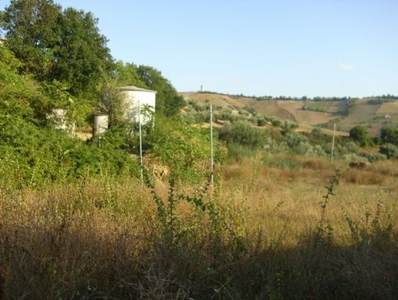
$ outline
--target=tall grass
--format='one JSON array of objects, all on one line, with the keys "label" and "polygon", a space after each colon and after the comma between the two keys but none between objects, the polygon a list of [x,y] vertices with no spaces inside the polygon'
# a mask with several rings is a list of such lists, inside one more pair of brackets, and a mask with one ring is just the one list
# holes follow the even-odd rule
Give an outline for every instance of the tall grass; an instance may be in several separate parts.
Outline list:
[{"label": "tall grass", "polygon": [[[101,298],[124,299],[365,299],[394,299],[398,297],[398,274],[397,211],[395,207],[398,191],[395,185],[396,173],[393,165],[383,162],[371,165],[365,176],[380,176],[380,182],[368,180],[356,181],[350,180],[352,170],[342,163],[334,165],[322,160],[297,157],[293,169],[277,164],[270,164],[261,157],[254,157],[235,164],[221,166],[212,189],[206,187],[206,178],[198,180],[197,186],[161,182],[142,187],[138,180],[131,178],[87,178],[76,183],[57,184],[48,189],[11,190],[2,185],[0,192],[0,250],[1,294],[4,299],[87,299]],[[340,168],[339,183],[333,182],[333,196],[328,189],[336,168]],[[327,238],[319,238],[320,220],[323,230],[327,229]],[[324,195],[330,195],[325,206]]]}]

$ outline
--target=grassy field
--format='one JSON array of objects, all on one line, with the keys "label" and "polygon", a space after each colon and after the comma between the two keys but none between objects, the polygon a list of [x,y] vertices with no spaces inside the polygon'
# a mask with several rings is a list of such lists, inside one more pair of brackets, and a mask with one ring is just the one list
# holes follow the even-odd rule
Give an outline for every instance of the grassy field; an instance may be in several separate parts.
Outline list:
[{"label": "grassy field", "polygon": [[398,165],[390,161],[377,163],[362,169],[349,168],[345,163],[332,164],[325,160],[263,155],[239,163],[217,166],[214,187],[207,187],[205,179],[198,179],[196,185],[157,181],[153,188],[141,186],[139,180],[130,178],[120,179],[106,177],[96,180],[87,178],[78,182],[55,185],[43,190],[26,189],[17,191],[2,185],[0,207],[0,292],[5,299],[273,299],[396,299],[398,295],[398,234],[396,205],[398,190],[396,184]]}]

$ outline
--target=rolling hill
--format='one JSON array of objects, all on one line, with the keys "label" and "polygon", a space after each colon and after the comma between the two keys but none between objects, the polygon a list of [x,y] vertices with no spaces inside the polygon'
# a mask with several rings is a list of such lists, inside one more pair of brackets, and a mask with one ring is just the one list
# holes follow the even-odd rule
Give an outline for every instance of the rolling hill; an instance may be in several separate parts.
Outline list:
[{"label": "rolling hill", "polygon": [[225,107],[229,107],[234,110],[239,110],[245,107],[248,107],[255,110],[262,115],[270,117],[272,116],[298,123],[301,130],[309,131],[316,126],[323,128],[325,132],[333,128],[333,123],[336,123],[339,134],[347,135],[350,129],[357,125],[368,127],[368,132],[371,137],[376,137],[380,135],[380,129],[387,125],[398,125],[398,100],[393,101],[389,100],[381,101],[377,101],[373,98],[368,98],[345,100],[332,100],[324,99],[321,101],[305,100],[286,100],[262,99],[251,97],[222,94],[210,92],[182,92],[181,95],[187,100],[197,101],[199,103],[210,103],[217,106]]}]

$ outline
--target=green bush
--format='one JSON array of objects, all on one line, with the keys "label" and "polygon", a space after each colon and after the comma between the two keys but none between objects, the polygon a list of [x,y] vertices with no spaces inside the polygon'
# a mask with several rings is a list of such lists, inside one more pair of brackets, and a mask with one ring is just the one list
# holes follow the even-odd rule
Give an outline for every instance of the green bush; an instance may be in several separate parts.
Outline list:
[{"label": "green bush", "polygon": [[274,127],[281,127],[282,125],[282,121],[279,119],[275,117],[271,117],[270,120],[270,121]]},{"label": "green bush", "polygon": [[[203,168],[203,163],[210,163],[210,129],[189,125],[182,119],[174,118],[176,119],[161,119],[155,129],[154,133],[150,138],[151,148],[148,153],[159,159],[160,163],[170,167],[173,172],[172,176],[177,179],[195,180],[205,172],[207,172],[209,168]],[[219,161],[222,156],[218,150],[218,141],[216,131],[214,131],[214,149],[214,159]]]},{"label": "green bush", "polygon": [[289,148],[293,149],[300,145],[302,143],[307,143],[308,139],[303,135],[301,133],[291,132],[287,132],[284,136],[283,140],[288,144]]},{"label": "green bush", "polygon": [[398,159],[398,147],[392,144],[387,143],[387,144],[382,145],[379,150],[379,153],[386,155],[388,159]]},{"label": "green bush", "polygon": [[248,147],[252,149],[260,149],[266,144],[267,140],[267,133],[262,130],[252,126],[249,122],[244,121],[240,121],[232,124],[228,124],[223,127],[219,129],[219,136],[220,140],[224,140],[228,143],[233,143]]},{"label": "green bush", "polygon": [[386,154],[378,153],[371,153],[365,152],[367,153],[360,153],[360,156],[366,158],[369,162],[373,163],[379,161],[385,161],[387,159],[387,155]]},{"label": "green bush", "polygon": [[130,159],[127,153],[114,146],[116,141],[101,140],[101,147],[97,147],[98,143],[90,143],[72,137],[64,131],[56,129],[52,126],[39,126],[29,119],[21,117],[16,114],[10,115],[10,111],[3,110],[3,115],[0,116],[0,151],[3,155],[0,161],[0,180],[9,183],[10,186],[19,187],[27,186],[38,187],[54,182],[65,180],[72,180],[89,175],[95,176],[102,174],[127,174],[132,175],[136,172],[138,165]]},{"label": "green bush", "polygon": [[263,117],[259,118],[257,120],[257,125],[263,127],[261,126],[265,126],[267,123],[266,119]]},{"label": "green bush", "polygon": [[363,126],[357,125],[359,126],[354,126],[354,127],[350,129],[349,134],[350,138],[355,142],[362,147],[372,146],[373,144],[373,142],[368,135],[367,128]]},{"label": "green bush", "polygon": [[237,162],[239,163],[243,161],[243,159],[248,158],[255,156],[255,154],[257,150],[254,150],[246,146],[244,146],[240,144],[232,142],[228,144],[228,157],[229,161],[233,162]]},{"label": "green bush", "polygon": [[395,128],[391,126],[387,126],[381,129],[381,139],[383,143],[387,143],[392,144],[396,146],[398,146],[398,128]]}]

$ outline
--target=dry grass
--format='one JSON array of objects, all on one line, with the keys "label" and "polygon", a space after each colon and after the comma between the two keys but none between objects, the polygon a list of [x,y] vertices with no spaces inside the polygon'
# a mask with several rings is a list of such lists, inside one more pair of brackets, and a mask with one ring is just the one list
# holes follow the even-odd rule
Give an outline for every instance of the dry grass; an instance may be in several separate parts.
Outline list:
[{"label": "dry grass", "polygon": [[379,115],[385,116],[386,115],[393,116],[391,115],[396,115],[398,111],[398,102],[396,101],[392,102],[390,102],[382,103],[379,109],[378,109],[376,113]]},{"label": "dry grass", "polygon": [[[398,252],[395,202],[398,196],[396,185],[397,163],[385,162],[374,164],[365,170],[352,170],[342,163],[331,164],[324,160],[297,158],[301,168],[289,169],[264,166],[259,156],[240,164],[222,166],[217,175],[213,193],[207,192],[202,199],[195,192],[203,183],[201,179],[197,186],[176,186],[173,192],[182,191],[184,195],[208,204],[205,210],[198,204],[171,197],[167,184],[158,184],[156,190],[166,205],[175,200],[173,211],[166,211],[165,221],[148,189],[142,188],[137,180],[120,180],[105,178],[101,180],[88,179],[80,183],[54,186],[46,191],[29,190],[7,191],[4,186],[0,194],[0,250],[1,290],[4,298],[21,299],[93,298],[134,299],[273,299],[299,298],[393,299],[398,296]],[[326,205],[324,225],[320,234],[321,203],[328,192],[325,188],[338,167],[340,171],[340,183],[332,188],[335,193]]]}]

